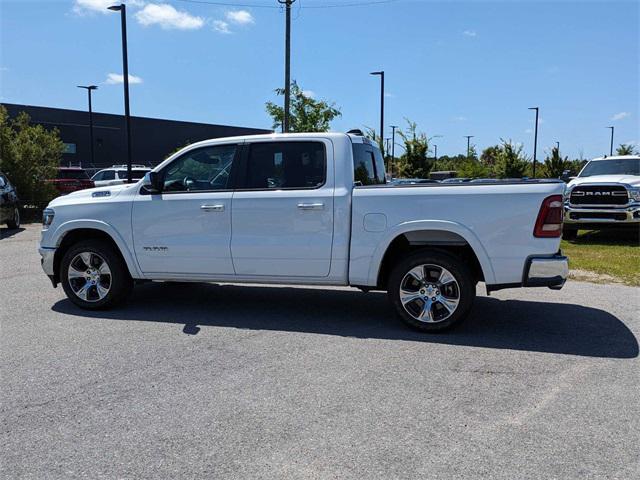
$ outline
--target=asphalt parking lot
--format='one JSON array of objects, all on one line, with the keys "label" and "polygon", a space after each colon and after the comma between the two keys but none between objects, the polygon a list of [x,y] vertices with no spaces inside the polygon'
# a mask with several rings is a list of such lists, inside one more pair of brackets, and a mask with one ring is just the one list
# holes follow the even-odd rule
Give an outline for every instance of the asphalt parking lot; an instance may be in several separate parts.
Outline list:
[{"label": "asphalt parking lot", "polygon": [[37,249],[38,225],[16,232],[0,229],[1,409],[0,465],[2,478],[150,478],[494,478],[623,479],[640,478],[640,366],[637,340],[640,335],[640,288],[571,282],[560,292],[543,289],[513,290],[479,295],[471,318],[459,330],[439,336],[411,332],[395,319],[384,294],[337,289],[190,284],[147,284],[137,288],[128,305],[117,310],[91,313],[79,310],[66,300],[61,288],[53,289],[40,268]]}]

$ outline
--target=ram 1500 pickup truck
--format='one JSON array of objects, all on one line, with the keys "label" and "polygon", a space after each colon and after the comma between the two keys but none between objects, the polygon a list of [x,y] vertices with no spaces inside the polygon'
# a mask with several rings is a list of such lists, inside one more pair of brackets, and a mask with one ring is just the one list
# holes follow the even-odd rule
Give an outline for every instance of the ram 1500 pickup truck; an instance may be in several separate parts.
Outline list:
[{"label": "ram 1500 pickup truck", "polygon": [[567,239],[575,239],[579,229],[599,230],[613,228],[628,228],[638,231],[640,227],[640,157],[632,155],[597,158],[592,160],[587,163],[576,177],[569,182],[565,194],[565,213],[563,237]]},{"label": "ram 1500 pickup truck", "polygon": [[567,259],[559,251],[562,224],[564,183],[555,180],[489,183],[390,185],[386,183],[384,161],[376,145],[358,133],[315,133],[262,135],[216,139],[193,144],[172,155],[137,183],[84,190],[54,199],[44,212],[40,249],[43,268],[55,287],[60,282],[71,302],[85,309],[107,308],[125,299],[136,281],[181,281],[355,286],[363,290],[386,290],[396,312],[405,323],[424,331],[438,331],[452,326],[468,316],[480,281],[489,291],[512,287],[543,286],[561,288],[568,273]]}]

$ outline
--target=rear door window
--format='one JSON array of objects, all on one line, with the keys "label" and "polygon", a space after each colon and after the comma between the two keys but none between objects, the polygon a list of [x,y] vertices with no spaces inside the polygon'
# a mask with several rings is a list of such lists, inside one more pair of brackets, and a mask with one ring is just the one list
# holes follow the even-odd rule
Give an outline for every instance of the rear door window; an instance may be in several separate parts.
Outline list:
[{"label": "rear door window", "polygon": [[251,143],[249,148],[246,183],[246,188],[255,189],[314,189],[323,185],[326,180],[326,157],[324,143],[309,141],[291,141],[285,142]]},{"label": "rear door window", "polygon": [[363,143],[353,143],[354,170],[354,181],[356,185],[373,185],[386,183],[384,161],[382,155],[378,149],[370,145]]}]

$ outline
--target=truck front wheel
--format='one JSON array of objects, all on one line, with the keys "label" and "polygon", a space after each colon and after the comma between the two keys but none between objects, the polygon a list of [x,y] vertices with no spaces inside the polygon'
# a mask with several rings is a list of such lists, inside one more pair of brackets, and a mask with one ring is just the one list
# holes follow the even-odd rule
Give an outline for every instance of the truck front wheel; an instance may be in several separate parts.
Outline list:
[{"label": "truck front wheel", "polygon": [[411,327],[427,332],[438,332],[448,329],[461,322],[468,315],[475,297],[475,283],[472,275],[462,260],[445,252],[435,251],[420,251],[408,256],[399,262],[392,271],[388,284],[388,296],[400,318]]},{"label": "truck front wheel", "polygon": [[64,290],[68,298],[75,304],[84,309],[94,310],[108,308],[125,300],[131,291],[133,283],[126,266],[120,255],[108,242],[101,240],[86,240],[78,243],[69,248],[62,258],[60,272],[60,279]]}]

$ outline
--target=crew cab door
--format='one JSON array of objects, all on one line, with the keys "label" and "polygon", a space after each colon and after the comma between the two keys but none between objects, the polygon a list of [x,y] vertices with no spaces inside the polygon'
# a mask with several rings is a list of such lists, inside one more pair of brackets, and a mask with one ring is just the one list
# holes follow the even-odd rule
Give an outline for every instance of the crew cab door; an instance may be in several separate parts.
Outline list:
[{"label": "crew cab door", "polygon": [[287,140],[246,143],[244,149],[241,179],[233,198],[231,251],[236,274],[244,276],[307,277],[326,277],[330,272],[333,235],[333,206],[334,184],[333,149],[331,141],[322,139],[304,140]]},{"label": "crew cab door", "polygon": [[186,152],[159,171],[164,186],[162,192],[150,194],[143,190],[134,199],[132,214],[132,223],[135,253],[142,272],[152,274],[209,275],[234,274],[230,251],[232,182],[239,146],[234,144],[199,147]]}]

